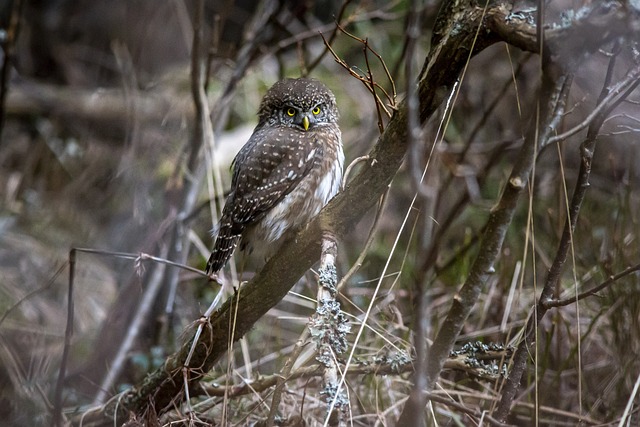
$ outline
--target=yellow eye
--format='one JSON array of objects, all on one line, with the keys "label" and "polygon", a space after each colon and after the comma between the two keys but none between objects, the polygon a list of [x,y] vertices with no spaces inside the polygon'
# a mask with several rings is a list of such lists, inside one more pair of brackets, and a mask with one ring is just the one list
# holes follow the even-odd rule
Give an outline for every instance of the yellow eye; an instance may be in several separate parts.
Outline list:
[{"label": "yellow eye", "polygon": [[313,108],[312,112],[314,115],[318,115],[321,111],[320,107],[319,106],[315,106],[317,107]]},{"label": "yellow eye", "polygon": [[286,114],[291,117],[292,117],[296,114],[296,110],[293,108],[290,107],[286,109]]}]

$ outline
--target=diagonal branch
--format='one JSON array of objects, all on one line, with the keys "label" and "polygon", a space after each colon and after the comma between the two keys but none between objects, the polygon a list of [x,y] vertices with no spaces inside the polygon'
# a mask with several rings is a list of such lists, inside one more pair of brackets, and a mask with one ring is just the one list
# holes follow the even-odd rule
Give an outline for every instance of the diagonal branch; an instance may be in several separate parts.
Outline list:
[{"label": "diagonal branch", "polygon": [[[298,232],[267,263],[255,277],[207,320],[208,333],[202,334],[201,339],[192,355],[189,373],[189,384],[197,383],[226,352],[230,326],[230,318],[235,317],[237,321],[234,326],[233,336],[238,339],[244,335],[260,317],[279,302],[296,282],[319,259],[322,230],[332,231],[338,236],[345,236],[353,227],[378,201],[389,185],[403,161],[406,151],[407,128],[406,107],[403,102],[392,117],[377,144],[369,155],[370,159],[353,179],[305,229]],[[105,411],[112,417],[117,409],[119,419],[123,419],[129,411],[143,413],[153,405],[159,413],[173,403],[177,403],[183,398],[182,377],[181,369],[191,347],[193,332],[186,332],[190,337],[174,355],[168,358],[164,366],[148,376],[142,384],[113,400]],[[468,58],[468,50],[474,33],[461,32],[458,37],[448,37],[428,60],[433,71],[424,75],[419,84],[418,91],[420,95],[419,115],[422,121],[431,116],[440,103],[440,95],[451,89]],[[478,23],[480,15],[474,9],[465,19]],[[493,41],[485,42],[477,45],[485,47]],[[231,316],[237,307],[236,316]]]},{"label": "diagonal branch", "polygon": [[443,364],[484,286],[492,273],[502,247],[506,233],[517,207],[518,199],[525,189],[534,165],[538,142],[548,139],[556,128],[562,116],[571,78],[565,75],[553,78],[547,70],[543,77],[543,85],[539,103],[541,109],[539,122],[534,121],[531,125],[505,188],[498,202],[491,212],[480,244],[478,255],[463,286],[453,299],[452,306],[430,350],[428,365],[428,390],[432,390]]},{"label": "diagonal branch", "polygon": [[[582,156],[578,177],[570,203],[563,231],[554,260],[548,272],[537,304],[525,327],[525,334],[514,356],[512,369],[503,389],[500,404],[497,409],[495,415],[497,419],[504,421],[509,414],[510,408],[520,383],[530,353],[530,349],[536,338],[535,332],[539,323],[552,305],[551,301],[555,290],[559,282],[570,250],[572,246],[573,236],[582,204],[589,186],[589,181],[594,152],[599,132],[602,125],[611,111],[622,99],[618,100],[600,111],[591,122],[587,135],[580,148]],[[599,105],[606,99],[612,90],[605,84],[600,96]],[[614,67],[610,66],[606,79],[607,83]]]},{"label": "diagonal branch", "polygon": [[[322,231],[328,230],[339,237],[346,236],[353,227],[378,201],[385,192],[403,161],[407,150],[407,105],[402,102],[391,118],[373,150],[369,154],[370,159],[353,179],[306,228],[295,233],[249,283],[245,285],[204,322],[206,330],[195,345],[189,366],[184,365],[194,340],[193,330],[185,331],[186,341],[177,352],[168,358],[163,367],[152,373],[138,386],[113,399],[99,416],[112,418],[117,414],[119,420],[127,419],[129,411],[142,414],[154,412],[161,413],[174,405],[179,405],[185,397],[183,374],[187,379],[189,388],[195,386],[210,369],[227,353],[229,332],[236,340],[242,337],[262,315],[279,302],[296,282],[319,258]],[[472,2],[448,1],[444,9],[446,16],[438,18],[438,32],[422,70],[417,88],[419,101],[418,115],[422,124],[431,116],[450,92],[468,60],[470,50],[479,25],[483,24],[481,8],[471,6]],[[435,380],[461,325],[490,271],[498,252],[519,195],[525,187],[534,159],[536,138],[529,138],[517,163],[501,201],[494,210],[488,225],[485,240],[475,269],[455,304],[463,300],[471,303],[461,311],[452,313],[436,341],[438,350],[429,360],[430,382]],[[546,83],[547,92],[542,99],[552,99],[561,108],[548,108],[541,116],[552,118],[542,122],[551,125],[543,129],[543,135],[548,135],[555,126],[562,110],[561,105],[568,83],[558,86]],[[502,38],[496,31],[481,31],[471,54],[476,54]],[[502,12],[503,4],[488,9],[484,22]],[[499,24],[507,28],[514,24],[504,19]],[[565,83],[571,80],[566,76],[560,76],[559,81]],[[457,31],[446,31],[454,24]]]}]

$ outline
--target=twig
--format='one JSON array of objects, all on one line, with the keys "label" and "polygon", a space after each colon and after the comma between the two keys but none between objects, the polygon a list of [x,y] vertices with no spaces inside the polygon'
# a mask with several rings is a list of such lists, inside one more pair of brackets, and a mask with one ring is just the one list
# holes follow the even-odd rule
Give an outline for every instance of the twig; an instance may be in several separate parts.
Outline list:
[{"label": "twig", "polygon": [[632,412],[631,408],[634,406],[634,402],[640,388],[640,373],[636,380],[632,391],[625,406],[625,409],[621,418],[618,425],[620,427],[622,427],[626,425],[630,425],[632,422]]},{"label": "twig", "polygon": [[[129,326],[125,337],[120,345],[107,373],[103,379],[96,395],[94,398],[93,405],[97,405],[102,404],[110,393],[112,387],[122,371],[125,367],[125,363],[131,349],[134,345],[152,309],[157,296],[162,288],[165,269],[165,265],[161,263],[157,265],[152,274],[136,312]],[[166,253],[168,251],[166,247],[161,250]]]},{"label": "twig", "polygon": [[69,253],[69,276],[68,285],[67,308],[67,319],[64,342],[64,347],[55,390],[53,414],[53,420],[52,425],[57,426],[62,425],[63,390],[67,364],[70,350],[73,333],[74,315],[74,305],[73,292],[75,279],[76,249],[71,249]]},{"label": "twig", "polygon": [[388,191],[383,194],[380,200],[378,207],[365,244],[358,257],[349,270],[341,279],[336,287],[337,291],[340,292],[352,277],[360,268],[373,243],[378,225],[388,197]]},{"label": "twig", "polygon": [[[249,384],[244,382],[240,384],[227,386],[221,385],[211,385],[211,383],[203,383],[201,393],[213,397],[220,397],[226,395],[231,398],[254,393],[260,393],[280,384],[281,380],[285,383],[293,380],[319,377],[323,375],[323,364],[316,364],[311,366],[301,367],[284,376],[280,373],[260,377]],[[351,377],[362,375],[375,375],[382,376],[409,373],[414,371],[414,362],[408,358],[403,361],[395,358],[390,360],[374,360],[352,366],[347,375]],[[451,355],[444,364],[445,369],[463,372],[474,378],[489,380],[495,380],[497,376],[490,376],[471,366],[468,358]],[[506,351],[502,352],[494,352],[484,360],[499,361],[505,357]]]},{"label": "twig", "polygon": [[[602,112],[610,109],[612,104],[618,104],[622,99],[626,97],[628,89],[638,85],[640,74],[640,66],[636,66],[627,73],[626,77],[610,89],[606,95],[602,98],[598,104],[584,120],[572,128],[560,134],[549,139],[543,147],[552,144],[563,141],[573,135],[588,127],[596,118],[600,117]],[[615,98],[622,93],[622,98]]]},{"label": "twig", "polygon": [[[426,363],[426,384],[423,390],[431,391],[438,377],[443,364],[464,324],[483,287],[493,270],[493,266],[500,252],[509,225],[513,216],[519,195],[524,189],[533,166],[536,140],[532,137],[528,144],[523,146],[520,156],[513,169],[508,183],[498,204],[492,211],[487,224],[487,229],[483,237],[478,255],[461,290],[454,298],[452,306],[429,351]],[[483,26],[479,25],[473,29],[471,43],[467,54],[467,58],[461,70],[463,77],[476,46],[480,49],[485,42],[479,37]],[[449,27],[459,24],[456,20],[454,13],[443,17],[439,24]],[[434,62],[430,59],[423,68],[422,75],[433,69]],[[483,21],[488,6],[480,10],[479,20]],[[432,44],[439,40],[440,32],[434,31]],[[447,43],[449,35],[445,35],[442,43]],[[440,30],[446,31],[443,26]]]},{"label": "twig", "polygon": [[383,67],[385,73],[391,84],[392,92],[391,96],[383,87],[376,83],[375,82],[375,86],[379,88],[384,94],[388,101],[390,106],[395,106],[396,102],[396,90],[394,82],[391,74],[384,60],[381,55],[376,52],[373,48],[371,48],[366,39],[362,39],[347,31],[343,27],[339,26],[339,29],[346,35],[364,45],[366,49],[372,52],[377,58]]},{"label": "twig", "polygon": [[164,258],[151,255],[142,252],[138,253],[132,253],[112,251],[103,250],[88,248],[78,248],[80,247],[72,249],[78,252],[90,254],[107,256],[125,259],[134,260],[137,269],[141,268],[141,261],[151,261],[169,266],[176,267],[196,274],[203,277],[212,278],[203,271],[187,265],[174,262]]},{"label": "twig", "polygon": [[366,161],[370,159],[369,155],[366,155],[358,157],[352,161],[346,169],[343,178],[341,185],[341,192],[346,187],[348,180],[352,170],[358,163]]},{"label": "twig", "polygon": [[517,349],[513,359],[511,372],[504,386],[500,403],[494,415],[500,420],[505,420],[507,416],[524,372],[530,348],[536,337],[535,333],[539,323],[545,315],[548,309],[545,304],[552,299],[573,242],[573,235],[582,203],[589,185],[589,180],[594,151],[599,131],[607,116],[610,112],[622,99],[618,99],[609,103],[603,101],[612,99],[610,95],[614,92],[618,94],[622,85],[618,84],[610,89],[609,82],[614,70],[615,55],[610,62],[605,79],[605,83],[601,92],[598,105],[607,105],[598,109],[599,113],[590,120],[587,135],[581,146],[582,157],[577,181],[575,185],[563,231],[554,260],[548,272],[537,304],[525,327],[525,334]]},{"label": "twig", "polygon": [[[279,41],[276,45],[269,50],[267,56],[272,55],[277,55],[283,50],[302,41],[314,38],[321,34],[333,29],[334,31],[328,40],[330,45],[336,37],[334,35],[338,30],[336,23],[340,24],[342,22],[341,26],[346,27],[353,23],[368,21],[375,19],[386,19],[390,20],[396,18],[396,14],[386,13],[386,11],[394,8],[400,2],[397,0],[392,2],[389,2],[380,8],[359,14],[354,14],[349,16],[344,20],[342,19],[343,11],[339,11],[338,16],[333,23],[324,24],[310,29],[306,31],[298,32],[289,37]],[[315,60],[311,64],[307,66],[310,73],[320,62]],[[351,3],[352,0],[346,0],[341,8],[345,8],[346,4]],[[326,54],[326,49],[320,55],[323,59]]]},{"label": "twig", "polygon": [[513,168],[506,186],[497,204],[491,211],[480,245],[479,251],[463,286],[455,296],[450,310],[430,349],[428,368],[429,377],[427,390],[431,390],[435,384],[445,358],[450,351],[465,321],[478,298],[483,287],[494,270],[494,265],[498,258],[507,231],[517,207],[519,197],[524,190],[534,165],[538,141],[545,141],[557,126],[562,116],[571,79],[566,76],[559,77],[546,75],[543,85],[543,91],[539,103],[544,110],[540,113],[541,122],[532,124]]},{"label": "twig", "polygon": [[[177,174],[181,174],[185,184],[173,191],[178,192],[179,205],[173,207],[177,213],[174,223],[169,235],[169,245],[168,258],[186,265],[189,252],[189,239],[184,220],[195,207],[203,176],[205,164],[202,159],[203,146],[210,144],[213,139],[213,128],[207,96],[205,92],[206,80],[206,68],[207,57],[203,55],[204,21],[204,0],[197,0],[195,6],[195,15],[193,21],[193,33],[191,51],[191,78],[190,85],[195,111],[195,120],[193,124],[193,137],[185,147],[186,164],[179,162]],[[164,303],[163,336],[169,336],[166,332],[170,331],[173,323],[173,313],[177,291],[179,284],[179,271],[175,269],[169,269],[164,278],[164,289],[166,289],[166,299]],[[180,182],[180,178],[175,181]]]},{"label": "twig", "polygon": [[640,271],[640,263],[627,268],[621,272],[611,276],[606,280],[594,287],[577,295],[562,299],[552,299],[544,301],[541,301],[542,306],[547,309],[555,307],[560,307],[570,305],[595,294],[619,280],[635,272]]},{"label": "twig", "polygon": [[[346,31],[338,24],[336,24],[341,31],[350,37],[363,45],[367,67],[367,71],[364,76],[357,72],[351,67],[341,58],[337,54],[331,47],[322,34],[321,35],[326,46],[333,56],[335,61],[351,74],[352,76],[361,81],[373,96],[376,104],[376,108],[384,110],[387,116],[391,118],[391,112],[383,103],[376,91],[377,88],[384,94],[391,110],[397,108],[396,99],[396,93],[395,84],[389,71],[381,55],[371,48],[366,40],[355,36]],[[392,96],[378,83],[373,78],[367,56],[367,51],[372,52],[379,60],[383,67],[392,87]],[[379,115],[379,129],[382,124],[381,118]]]},{"label": "twig", "polygon": [[[410,394],[398,420],[397,425],[410,425],[421,426],[425,425],[425,413],[424,409],[427,401],[425,390],[427,383],[426,361],[427,353],[427,332],[429,325],[429,318],[426,311],[428,306],[428,293],[424,291],[426,270],[418,272],[414,287],[416,298],[413,326],[413,338],[416,355],[415,371]],[[411,168],[414,173],[417,168],[422,152],[422,144],[417,85],[417,75],[414,65],[414,55],[418,38],[421,34],[420,27],[420,19],[424,6],[422,0],[411,0],[407,18],[406,44],[407,48],[405,68],[407,113],[407,133]],[[423,180],[412,173],[413,182],[417,189],[421,186]],[[421,174],[423,179],[426,174]]]},{"label": "twig", "polygon": [[[367,69],[367,77],[370,87],[375,88],[376,83],[375,83],[369,62],[368,55],[367,53],[369,48],[368,43],[368,39],[364,39],[363,42],[364,45],[363,50],[365,62]],[[381,111],[380,104],[378,101],[375,90],[371,92],[374,98],[374,102],[376,107],[376,111],[378,118],[378,129],[381,134],[384,132],[384,124]]]},{"label": "twig", "polygon": [[[309,336],[309,330],[306,326],[302,333],[298,339],[292,351],[279,374],[275,376],[276,380],[275,388],[273,392],[270,410],[264,426],[268,427],[274,426],[273,425],[277,411],[286,382],[291,376],[291,372],[295,362],[303,350]],[[256,388],[252,386],[252,390],[256,391]]]},{"label": "twig", "polygon": [[55,272],[51,278],[42,286],[29,292],[20,298],[6,310],[0,319],[0,327],[7,317],[24,302],[28,300],[35,295],[48,289],[54,284],[58,277],[62,274],[64,270],[67,266],[68,262],[61,265]]},{"label": "twig", "polygon": [[[344,0],[342,5],[335,20],[336,24],[330,36],[328,41],[326,41],[326,45],[331,45],[335,39],[337,35],[338,29],[338,24],[341,22],[346,10],[346,9],[352,0]],[[308,72],[312,71],[322,60],[326,55],[329,50],[325,48],[318,56],[318,57],[306,67]],[[317,30],[314,34],[318,32]]]}]

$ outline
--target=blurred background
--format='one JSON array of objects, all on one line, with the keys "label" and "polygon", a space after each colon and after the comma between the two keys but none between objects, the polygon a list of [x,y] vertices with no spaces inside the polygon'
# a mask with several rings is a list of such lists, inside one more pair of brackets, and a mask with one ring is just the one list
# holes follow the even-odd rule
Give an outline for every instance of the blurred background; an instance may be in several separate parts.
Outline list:
[{"label": "blurred background", "polygon": [[[200,22],[195,1],[14,0],[1,3],[2,63],[7,63],[0,140],[0,418],[10,425],[48,424],[63,347],[67,315],[68,253],[74,247],[172,258],[167,246],[176,234],[175,218],[186,218],[180,233],[189,244],[180,255],[192,267],[203,269],[211,246],[210,231],[230,181],[229,164],[257,123],[256,113],[262,96],[277,79],[307,74],[326,83],[337,96],[347,164],[371,150],[389,117],[378,112],[370,92],[326,51],[321,33],[352,72],[366,77],[368,71],[391,96],[382,100],[390,108],[404,96],[406,60],[422,67],[440,1],[426,1],[416,56],[406,57],[407,1],[205,1]],[[488,48],[471,60],[443,140],[431,152],[444,110],[427,123],[423,164],[430,160],[420,203],[411,205],[417,184],[405,166],[395,178],[364,264],[341,292],[342,309],[356,316],[366,309],[377,282],[382,286],[375,309],[357,353],[360,360],[412,357],[410,337],[415,277],[427,277],[431,339],[477,254],[477,240],[507,178],[527,124],[535,114],[540,58],[499,43]],[[194,273],[166,268],[178,275],[172,284],[160,287],[114,380],[104,383],[150,283],[155,264],[103,254],[77,253],[74,333],[63,393],[65,408],[85,407],[140,381],[178,347],[180,333],[205,311],[219,289]],[[523,382],[520,403],[513,409],[515,423],[531,421],[537,383],[540,412],[549,425],[573,423],[579,415],[595,422],[613,421],[622,414],[640,369],[640,277],[632,273],[594,297],[548,314],[541,329],[539,358]],[[522,199],[494,273],[459,341],[510,342],[524,323],[556,250],[566,215],[566,193],[571,193],[580,161],[582,133],[540,152],[530,197]],[[576,285],[586,289],[640,261],[640,94],[637,90],[614,111],[601,130],[590,187],[575,234],[572,257],[558,295]],[[211,384],[235,383],[277,372],[314,310],[315,287],[312,275],[296,284],[295,292],[269,312],[210,376]],[[398,417],[398,404],[410,390],[409,373],[385,376],[370,375],[349,384],[355,425],[385,424]],[[604,49],[583,61],[575,76],[563,129],[574,127],[594,109],[611,55]],[[207,58],[207,92],[216,145],[192,154],[197,134],[191,68],[194,28],[202,24],[201,56]],[[499,386],[454,372],[444,372],[442,389],[459,391],[454,400],[490,408]],[[294,415],[303,412],[308,425],[323,418],[323,405],[303,393],[319,388],[318,379],[294,383],[284,403]],[[375,214],[373,210],[342,240],[339,250],[339,275],[346,273],[363,249]],[[254,395],[225,402],[228,420],[239,425],[266,416]],[[548,21],[561,21],[578,2],[563,1],[547,9]],[[619,79],[634,62],[632,49],[621,50],[614,75]],[[459,419],[454,410],[443,405],[435,413],[440,421]],[[204,420],[220,420],[221,404],[201,411]],[[206,169],[188,170],[193,154]],[[384,62],[362,50],[364,39]],[[196,191],[195,202],[186,205],[186,191]],[[535,241],[526,241],[528,223]],[[336,22],[361,42],[336,28]],[[390,268],[380,277],[389,256]]]}]

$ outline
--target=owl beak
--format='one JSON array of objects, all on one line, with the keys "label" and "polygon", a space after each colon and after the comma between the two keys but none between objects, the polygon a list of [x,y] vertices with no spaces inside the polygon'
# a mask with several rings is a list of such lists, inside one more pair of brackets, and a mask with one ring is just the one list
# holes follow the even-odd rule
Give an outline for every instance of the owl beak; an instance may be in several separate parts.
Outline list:
[{"label": "owl beak", "polygon": [[305,115],[302,120],[302,124],[304,128],[305,131],[307,131],[309,127],[310,123],[309,117]]}]

